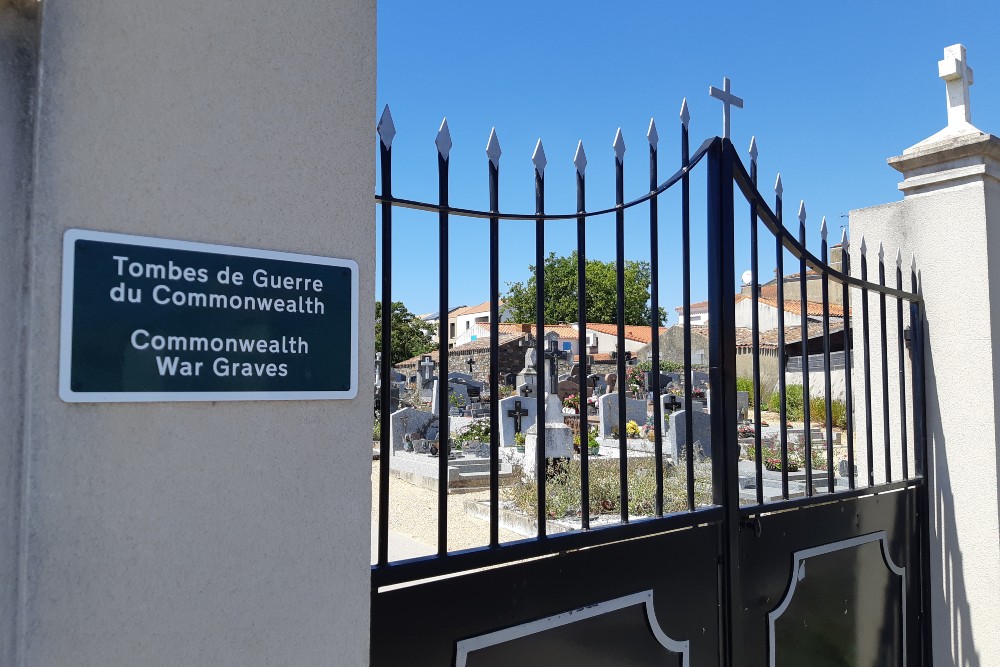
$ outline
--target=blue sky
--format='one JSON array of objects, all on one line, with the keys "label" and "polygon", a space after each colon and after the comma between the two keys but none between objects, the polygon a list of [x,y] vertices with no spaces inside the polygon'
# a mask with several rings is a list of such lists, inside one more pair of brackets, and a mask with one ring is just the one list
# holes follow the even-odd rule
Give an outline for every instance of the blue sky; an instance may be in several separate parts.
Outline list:
[{"label": "blue sky", "polygon": [[[988,132],[1000,129],[1000,4],[993,2],[697,2],[448,2],[426,3],[378,0],[378,91],[372,126],[387,103],[395,120],[393,187],[395,196],[430,201],[437,197],[435,134],[446,115],[452,132],[450,203],[463,208],[488,209],[486,141],[493,126],[501,142],[500,209],[506,212],[534,212],[532,150],[541,137],[548,159],[546,178],[547,212],[575,211],[574,150],[581,139],[586,149],[588,209],[604,208],[614,204],[614,134],[620,126],[626,142],[626,200],[648,191],[648,122],[654,116],[660,135],[659,175],[662,181],[679,167],[679,107],[686,96],[690,107],[692,151],[706,138],[721,133],[722,105],[707,95],[727,75],[746,108],[733,111],[733,142],[744,154],[753,134],[758,141],[761,190],[769,194],[779,170],[784,184],[786,225],[794,224],[800,198],[809,212],[809,247],[818,251],[820,217],[825,215],[837,240],[849,210],[897,200],[899,176],[884,161],[946,126],[945,85],[936,75],[944,46],[964,43],[976,78],[971,90],[973,124]],[[394,215],[393,298],[417,313],[437,311],[437,215],[397,209]],[[488,221],[451,219],[450,304],[476,304],[488,299]],[[670,195],[660,205],[661,304],[671,312],[680,302],[678,197]],[[534,257],[533,223],[502,222],[500,283],[525,280]],[[692,181],[694,301],[704,297],[703,168]],[[626,217],[626,257],[649,259],[648,209],[640,205]],[[614,259],[613,216],[588,222],[588,257]],[[545,250],[568,255],[575,247],[575,222],[547,222]],[[737,209],[738,276],[750,266],[747,216]],[[760,253],[761,279],[769,278],[774,256]]]}]

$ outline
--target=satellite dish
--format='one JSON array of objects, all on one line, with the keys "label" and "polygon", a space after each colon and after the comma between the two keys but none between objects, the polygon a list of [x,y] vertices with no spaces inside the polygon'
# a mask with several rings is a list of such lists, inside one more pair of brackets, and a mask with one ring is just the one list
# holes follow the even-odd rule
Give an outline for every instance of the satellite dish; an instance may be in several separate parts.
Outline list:
[{"label": "satellite dish", "polygon": [[752,270],[747,270],[742,274],[741,278],[744,284],[750,284],[753,276]]}]

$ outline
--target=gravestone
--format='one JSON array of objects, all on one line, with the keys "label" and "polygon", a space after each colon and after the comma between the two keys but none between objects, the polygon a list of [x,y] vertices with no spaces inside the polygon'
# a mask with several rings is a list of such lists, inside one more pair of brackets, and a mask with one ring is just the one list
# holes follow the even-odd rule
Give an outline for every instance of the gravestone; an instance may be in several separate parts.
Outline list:
[{"label": "gravestone", "polygon": [[435,417],[433,413],[411,408],[404,408],[390,414],[390,446],[393,453],[404,449],[405,436],[415,433],[422,434],[428,438],[428,426]]},{"label": "gravestone", "polygon": [[683,401],[677,396],[669,393],[661,395],[660,399],[661,403],[661,414],[666,415],[682,408],[683,406]]},{"label": "gravestone", "polygon": [[[686,431],[685,410],[678,410],[670,415],[669,422],[669,428],[666,439],[667,451],[671,454],[673,463],[679,462],[686,452]],[[692,410],[692,433],[696,453],[700,445],[701,451],[705,457],[710,457],[712,452],[711,433],[711,418],[708,414],[698,410]]]},{"label": "gravestone", "polygon": [[[572,430],[563,423],[545,423],[544,436],[545,457],[547,461],[555,459],[571,459],[574,453]],[[525,452],[522,463],[525,476],[532,477],[535,472],[536,455],[538,444],[537,424],[533,424],[526,433]]]},{"label": "gravestone", "polygon": [[499,432],[500,446],[511,447],[515,446],[515,435],[519,432],[524,432],[536,422],[537,405],[535,400],[517,396],[512,396],[499,401],[500,425]]},{"label": "gravestone", "polygon": [[533,347],[528,347],[525,352],[525,366],[518,374],[515,381],[518,386],[527,385],[538,386],[537,359],[537,350]]},{"label": "gravestone", "polygon": [[617,373],[607,373],[604,378],[606,387],[606,393],[611,393],[615,392],[617,385]]},{"label": "gravestone", "polygon": [[749,402],[749,393],[746,391],[736,391],[736,407],[737,417],[740,419],[746,419],[750,409]]},{"label": "gravestone", "polygon": [[[470,399],[467,386],[463,384],[449,382],[448,387],[448,401],[450,407],[465,407],[469,405]],[[435,380],[433,384],[431,404],[431,412],[437,415],[439,410],[438,401],[440,397],[438,389],[439,381]],[[452,396],[457,396],[456,401],[458,405],[454,406],[452,402]]]},{"label": "gravestone", "polygon": [[[598,435],[604,438],[612,437],[612,428],[617,428],[619,424],[618,413],[618,404],[619,398],[618,394],[607,394],[601,396],[598,400],[599,426]],[[646,423],[647,415],[647,403],[643,400],[626,398],[626,422],[635,421],[641,426]]]}]

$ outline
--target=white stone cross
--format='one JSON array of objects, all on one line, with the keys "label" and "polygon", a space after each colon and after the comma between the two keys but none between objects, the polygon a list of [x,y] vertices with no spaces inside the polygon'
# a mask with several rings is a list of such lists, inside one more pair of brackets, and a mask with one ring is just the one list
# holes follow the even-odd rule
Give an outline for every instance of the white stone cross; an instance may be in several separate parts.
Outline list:
[{"label": "white stone cross", "polygon": [[971,114],[969,88],[973,83],[973,69],[967,65],[965,47],[960,43],[944,48],[944,59],[938,62],[939,77],[945,80],[946,84],[948,111],[948,126],[955,126],[971,123]]},{"label": "white stone cross", "polygon": [[723,101],[723,138],[730,138],[730,107],[734,106],[738,108],[743,108],[743,100],[730,92],[730,80],[724,76],[722,91],[710,85],[710,96]]}]

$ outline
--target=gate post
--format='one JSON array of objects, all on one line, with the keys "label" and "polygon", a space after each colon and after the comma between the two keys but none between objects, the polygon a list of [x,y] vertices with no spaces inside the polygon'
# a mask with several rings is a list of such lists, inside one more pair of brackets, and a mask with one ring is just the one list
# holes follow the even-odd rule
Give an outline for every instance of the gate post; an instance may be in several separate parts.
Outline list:
[{"label": "gate post", "polygon": [[926,440],[926,459],[915,461],[917,471],[927,482],[918,510],[921,529],[929,535],[929,544],[922,545],[930,603],[922,609],[925,632],[933,632],[924,665],[1000,664],[1000,644],[995,620],[1000,611],[1000,583],[995,572],[1000,558],[1000,458],[996,449],[1000,434],[1000,309],[996,301],[1000,276],[1000,139],[972,126],[968,94],[972,79],[961,44],[946,48],[938,69],[948,88],[949,122],[943,130],[889,159],[889,164],[903,175],[903,200],[850,212],[851,239],[865,238],[915,254],[922,307],[914,313],[912,354],[914,383],[922,380],[926,392],[916,392],[914,410],[918,455],[922,440]]},{"label": "gate post", "polygon": [[722,635],[720,645],[720,656],[722,665],[740,664],[737,658],[742,641],[740,623],[739,503],[736,473],[738,455],[735,417],[736,391],[734,263],[733,147],[729,138],[717,139],[708,153],[707,204],[709,324],[709,374],[711,390],[710,401],[713,483],[713,502],[723,508],[725,517],[721,537],[720,607]]}]

